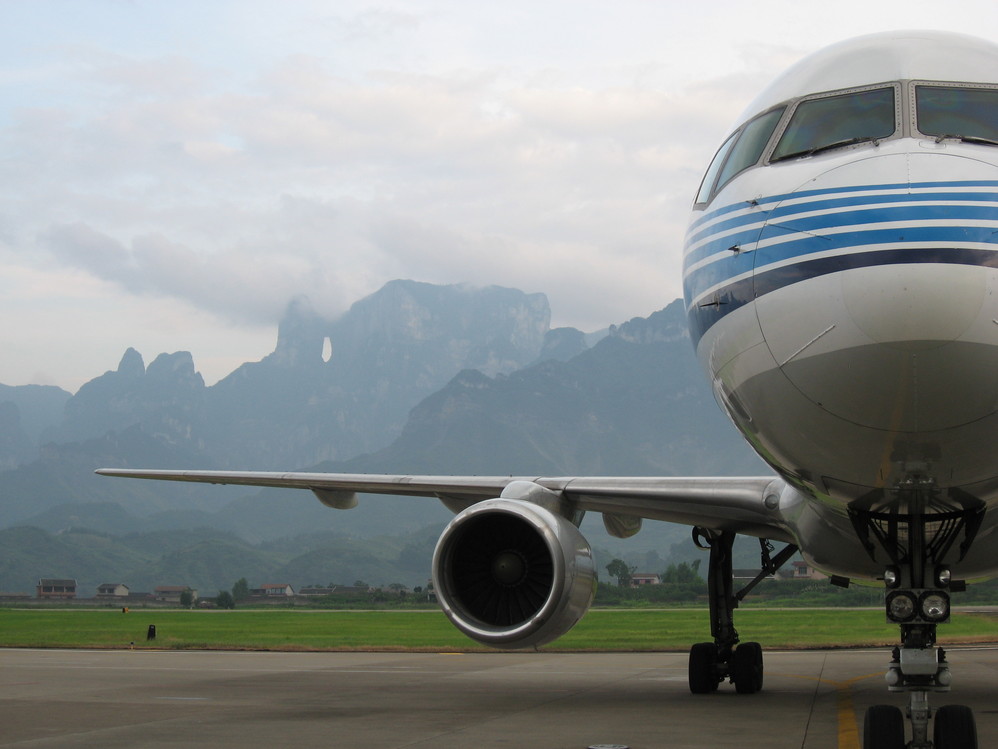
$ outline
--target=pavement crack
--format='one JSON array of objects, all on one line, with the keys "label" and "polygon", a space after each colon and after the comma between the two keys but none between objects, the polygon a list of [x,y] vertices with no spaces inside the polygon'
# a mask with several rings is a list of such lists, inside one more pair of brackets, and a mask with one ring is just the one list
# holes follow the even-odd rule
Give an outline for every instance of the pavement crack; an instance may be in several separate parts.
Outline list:
[{"label": "pavement crack", "polygon": [[801,744],[801,749],[805,749],[806,744],[818,697],[827,660],[827,655],[823,655],[821,663],[821,668],[815,682],[814,688],[811,697],[808,714],[804,729],[804,733]]}]

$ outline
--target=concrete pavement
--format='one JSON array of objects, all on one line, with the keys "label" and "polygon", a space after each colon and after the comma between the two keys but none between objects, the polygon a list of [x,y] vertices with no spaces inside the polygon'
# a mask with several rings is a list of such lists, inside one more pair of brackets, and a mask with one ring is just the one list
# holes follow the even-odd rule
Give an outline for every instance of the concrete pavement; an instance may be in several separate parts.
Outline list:
[{"label": "concrete pavement", "polygon": [[[769,749],[859,749],[866,706],[883,702],[903,705],[903,697],[887,693],[883,679],[888,650],[863,651],[766,652],[765,691],[756,695],[738,695],[726,684],[715,695],[695,696],[688,693],[685,654],[657,653],[604,654],[492,653],[486,654],[298,653],[0,650],[0,747],[268,747],[433,748],[524,747],[551,749],[584,749],[593,745],[623,745],[632,749],[704,747],[765,747]],[[933,706],[961,702],[975,708],[982,748],[998,742],[998,649],[949,649],[955,691],[934,698]]]}]

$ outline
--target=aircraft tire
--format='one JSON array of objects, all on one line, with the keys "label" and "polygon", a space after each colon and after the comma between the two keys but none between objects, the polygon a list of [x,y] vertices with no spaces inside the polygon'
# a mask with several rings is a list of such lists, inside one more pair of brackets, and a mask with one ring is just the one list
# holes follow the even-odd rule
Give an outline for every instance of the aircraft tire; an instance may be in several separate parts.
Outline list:
[{"label": "aircraft tire", "polygon": [[962,705],[945,705],[936,711],[933,731],[934,749],[978,749],[976,722],[972,711],[969,707]]},{"label": "aircraft tire", "polygon": [[707,694],[716,691],[718,686],[717,671],[716,667],[718,653],[717,646],[712,642],[705,642],[693,645],[690,651],[689,662],[689,689],[694,694]]},{"label": "aircraft tire", "polygon": [[753,694],[761,691],[763,684],[763,653],[761,645],[756,642],[746,642],[738,646],[733,653],[730,667],[732,680],[738,694]]},{"label": "aircraft tire", "polygon": [[863,745],[864,749],[905,749],[905,740],[904,717],[901,710],[897,707],[892,705],[873,705],[866,711],[864,723],[864,736]]}]

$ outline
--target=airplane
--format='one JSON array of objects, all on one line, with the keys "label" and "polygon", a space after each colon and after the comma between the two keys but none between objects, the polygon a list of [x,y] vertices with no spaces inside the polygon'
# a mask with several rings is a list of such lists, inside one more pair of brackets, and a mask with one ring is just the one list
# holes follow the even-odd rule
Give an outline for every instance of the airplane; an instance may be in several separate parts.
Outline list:
[{"label": "airplane", "polygon": [[[697,190],[684,248],[684,294],[691,338],[720,405],[774,474],[760,477],[487,477],[101,469],[98,474],[151,479],[307,489],[329,508],[350,509],[360,493],[438,497],[456,515],[443,531],[432,558],[432,579],[444,613],[458,629],[477,641],[500,648],[535,648],[564,634],[584,615],[593,600],[596,574],[591,548],[577,528],[585,512],[600,512],[608,532],[621,539],[635,535],[645,519],[688,524],[696,544],[709,550],[708,586],[712,640],[691,646],[688,685],[697,694],[710,694],[728,679],[739,693],[755,693],[764,685],[762,645],[739,640],[732,613],[749,588],[797,553],[840,586],[859,581],[884,587],[886,616],[901,632],[885,673],[889,691],[907,693],[912,740],[905,744],[905,715],[894,705],[871,706],[864,719],[865,749],[978,747],[974,713],[962,704],[930,709],[929,694],[948,691],[953,678],[935,629],[950,618],[950,594],[998,572],[998,459],[998,52],[998,45],[969,36],[919,31],[875,34],[831,45],[792,66],[757,97],[721,144]],[[760,538],[762,568],[756,580],[737,592],[732,579],[732,545],[737,533]]]}]

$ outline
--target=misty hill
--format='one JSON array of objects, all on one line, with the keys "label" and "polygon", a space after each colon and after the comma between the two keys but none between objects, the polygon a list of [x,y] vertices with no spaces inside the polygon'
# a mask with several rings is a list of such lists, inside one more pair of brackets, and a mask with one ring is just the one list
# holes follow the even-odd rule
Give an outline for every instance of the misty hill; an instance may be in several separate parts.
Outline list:
[{"label": "misty hill", "polygon": [[[545,296],[496,287],[437,286],[409,281],[395,281],[355,305],[337,321],[321,320],[302,298],[293,303],[281,323],[275,351],[259,362],[245,364],[211,388],[206,386],[188,351],[159,355],[147,367],[137,350],[128,349],[115,369],[89,381],[73,396],[57,389],[5,388],[0,397],[0,424],[0,467],[11,469],[0,474],[0,527],[20,522],[58,506],[120,500],[129,510],[143,514],[171,507],[180,510],[218,509],[220,497],[232,498],[201,486],[180,491],[165,484],[125,489],[91,475],[101,465],[169,467],[296,469],[328,459],[343,459],[385,446],[400,432],[410,409],[465,368],[475,367],[492,374],[514,370],[533,362],[545,347],[551,313]],[[563,353],[572,347],[560,333],[552,345]],[[322,347],[328,341],[333,353],[324,360]],[[22,427],[21,409],[29,417]]]},{"label": "misty hill", "polygon": [[[346,461],[321,463],[312,470],[340,472],[512,475],[743,475],[769,472],[718,410],[710,390],[699,372],[683,322],[681,301],[647,318],[637,318],[614,329],[593,347],[565,362],[545,361],[509,375],[489,376],[467,369],[413,409],[401,436],[385,449]],[[438,503],[423,498],[361,497],[358,509],[342,512],[322,507],[308,492],[267,490],[235,500],[216,514],[218,526],[252,539],[265,526],[283,534],[307,527],[330,527],[359,536],[394,530],[410,532],[424,524],[445,522],[450,516]],[[667,557],[673,543],[688,540],[688,528],[650,522],[636,538],[621,542],[606,535],[598,517],[587,519],[582,529],[592,543],[621,554],[658,549]]]},{"label": "misty hill", "polygon": [[[329,324],[316,318],[302,301],[293,305],[281,326],[276,351],[258,363],[244,365],[210,389],[204,430],[208,450],[225,464],[266,468],[311,465],[324,460],[348,458],[386,445],[400,433],[411,407],[442,386],[457,372],[470,367],[491,374],[514,371],[534,361],[542,349],[551,318],[546,296],[497,287],[477,289],[461,286],[441,286],[397,280],[357,303],[341,318]],[[332,350],[328,361],[322,361],[324,340],[328,339]]]},{"label": "misty hill", "polygon": [[116,368],[84,384],[66,404],[58,436],[60,442],[80,441],[140,425],[145,433],[168,444],[185,445],[189,450],[203,447],[202,427],[207,396],[204,380],[196,370],[190,352],[160,354],[147,368],[141,355],[134,348],[128,348]]},{"label": "misty hill", "polygon": [[[185,445],[178,445],[149,434],[138,424],[118,432],[110,431],[102,436],[78,442],[49,443],[41,448],[39,457],[30,463],[0,473],[0,527],[22,524],[40,513],[50,515],[52,523],[43,526],[57,531],[70,524],[69,518],[76,516],[87,525],[93,525],[89,518],[89,510],[79,511],[80,507],[110,503],[131,513],[146,514],[177,509],[201,511],[217,509],[239,493],[228,487],[216,487],[222,492],[205,492],[203,487],[145,482],[131,486],[118,486],[92,473],[96,468],[109,463],[128,466],[146,465],[163,468],[182,466],[209,468],[212,464],[203,454]],[[53,515],[53,508],[64,507],[64,513]]]},{"label": "misty hill", "polygon": [[66,402],[71,398],[71,394],[57,387],[36,385],[12,386],[0,384],[0,470],[9,469],[37,458],[39,444],[50,435],[52,428],[60,422]]},{"label": "misty hill", "polygon": [[613,329],[600,342],[567,361],[548,360],[508,375],[490,376],[468,369],[414,408],[400,438],[384,450],[339,464],[336,469],[363,472],[469,473],[483,475],[653,475],[743,474],[767,471],[720,412],[696,362],[685,328],[682,303],[678,301],[647,318],[638,318]]},{"label": "misty hill", "polygon": [[[261,361],[244,364],[212,387],[206,387],[189,353],[160,354],[147,368],[136,350],[128,349],[117,368],[87,383],[66,403],[57,438],[62,442],[86,440],[136,425],[164,442],[203,452],[216,467],[294,468],[331,459],[344,459],[385,446],[400,433],[410,408],[443,385],[461,369],[473,368],[489,374],[514,371],[536,360],[544,346],[551,316],[546,296],[497,287],[437,286],[409,281],[395,281],[356,303],[339,320],[326,321],[314,314],[305,298],[294,301],[280,324],[276,349]],[[323,359],[324,344],[332,349],[327,361]]]},{"label": "misty hill", "polygon": [[[546,298],[505,289],[475,290],[396,281],[355,306],[337,322],[322,321],[297,301],[282,322],[275,351],[261,361],[244,365],[213,387],[206,388],[188,353],[163,354],[146,367],[137,352],[128,350],[117,369],[93,380],[67,399],[56,442],[47,444],[36,459],[0,474],[0,526],[31,525],[50,536],[44,543],[19,545],[19,581],[29,568],[55,576],[83,576],[81,572],[48,568],[52,558],[87,567],[86,557],[53,551],[89,528],[86,548],[103,547],[91,568],[105,570],[101,580],[180,582],[218,590],[255,571],[272,581],[285,572],[293,585],[382,574],[372,582],[391,582],[390,571],[402,563],[397,537],[439,527],[451,516],[439,503],[427,499],[362,497],[359,509],[343,512],[322,507],[309,492],[119,480],[92,476],[95,467],[272,468],[399,473],[674,475],[766,473],[766,469],[721,415],[694,359],[680,303],[612,328],[590,348],[583,333],[570,329],[549,330]],[[598,516],[586,519],[582,529],[596,547],[668,559],[672,544],[688,537],[688,529],[654,522],[627,543],[605,536]],[[399,571],[425,580],[432,540]],[[318,546],[272,554],[267,545],[305,536],[324,539]],[[170,543],[138,549],[129,538],[163,533]],[[0,589],[11,589],[15,579],[0,555]],[[377,538],[388,551],[371,557],[360,539]]]},{"label": "misty hill", "polygon": [[295,589],[305,584],[350,584],[359,579],[385,585],[396,582],[411,586],[427,584],[432,543],[427,552],[428,534],[358,540],[330,534],[308,534],[261,544],[250,544],[236,536],[208,528],[117,535],[80,527],[54,534],[35,527],[17,527],[0,530],[0,592],[32,592],[39,577],[64,577],[68,570],[77,581],[80,597],[93,597],[99,584],[124,581],[132,592],[150,592],[160,585],[190,585],[207,598],[230,586],[241,577],[257,582],[291,582]]}]

